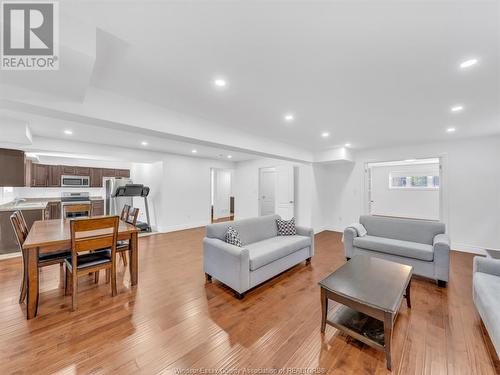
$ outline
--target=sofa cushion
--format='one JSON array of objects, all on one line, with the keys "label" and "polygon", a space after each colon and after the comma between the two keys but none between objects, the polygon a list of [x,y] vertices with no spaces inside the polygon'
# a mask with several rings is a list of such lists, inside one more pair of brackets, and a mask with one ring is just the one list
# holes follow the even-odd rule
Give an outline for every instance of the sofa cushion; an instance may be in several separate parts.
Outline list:
[{"label": "sofa cushion", "polygon": [[274,237],[244,246],[249,250],[250,270],[253,271],[274,261],[285,257],[295,252],[311,245],[311,241],[310,237],[297,235],[293,236],[282,236]]},{"label": "sofa cushion", "polygon": [[380,237],[367,235],[363,237],[356,237],[353,241],[354,246],[359,248],[376,251],[389,254],[427,261],[433,261],[434,255],[433,246],[425,244]]},{"label": "sofa cushion", "polygon": [[440,222],[424,220],[407,219],[368,215],[364,215],[360,217],[360,223],[366,228],[368,235],[405,241],[414,242],[432,245],[436,235],[445,233],[445,224]]},{"label": "sofa cushion", "polygon": [[249,244],[277,236],[277,232],[276,219],[281,217],[278,215],[269,215],[265,216],[239,220],[230,222],[225,222],[208,225],[206,228],[206,236],[209,238],[217,238],[225,242],[225,237],[228,227],[231,226],[238,232],[243,245]]},{"label": "sofa cushion", "polygon": [[482,318],[497,352],[500,353],[500,314],[498,313],[500,310],[500,299],[498,298],[500,295],[500,277],[493,275],[480,272],[475,272],[473,276],[473,282],[475,302],[477,308]]}]

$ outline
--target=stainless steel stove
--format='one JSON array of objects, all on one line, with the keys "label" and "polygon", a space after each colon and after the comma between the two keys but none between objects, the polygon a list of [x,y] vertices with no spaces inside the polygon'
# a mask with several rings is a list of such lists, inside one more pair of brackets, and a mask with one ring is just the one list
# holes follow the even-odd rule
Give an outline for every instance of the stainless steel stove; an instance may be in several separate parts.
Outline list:
[{"label": "stainless steel stove", "polygon": [[64,207],[69,206],[67,205],[92,204],[88,192],[63,192],[61,198],[61,218],[71,218],[84,216],[88,215],[87,211],[77,212],[68,212],[65,217],[65,212]]}]

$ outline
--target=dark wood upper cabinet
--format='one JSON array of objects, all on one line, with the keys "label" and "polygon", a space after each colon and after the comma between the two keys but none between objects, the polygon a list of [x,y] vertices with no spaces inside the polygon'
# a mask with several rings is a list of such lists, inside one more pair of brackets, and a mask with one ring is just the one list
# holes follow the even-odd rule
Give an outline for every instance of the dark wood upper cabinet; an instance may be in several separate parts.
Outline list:
[{"label": "dark wood upper cabinet", "polygon": [[31,185],[32,167],[33,163],[32,160],[25,160],[24,172],[25,176],[25,185],[26,187],[30,187]]},{"label": "dark wood upper cabinet", "polygon": [[90,168],[90,186],[93,187],[101,187],[104,185],[103,184],[102,177],[103,179],[102,169],[100,168]]},{"label": "dark wood upper cabinet", "polygon": [[65,175],[75,175],[75,167],[73,166],[67,166],[63,165],[62,167],[61,165],[62,170],[62,174]]},{"label": "dark wood upper cabinet", "polygon": [[34,187],[48,187],[49,167],[48,165],[40,164],[33,164],[32,166],[31,179],[31,186]]},{"label": "dark wood upper cabinet", "polygon": [[88,167],[75,167],[75,175],[80,176],[90,176],[90,168]]},{"label": "dark wood upper cabinet", "polygon": [[20,187],[25,186],[25,153],[20,150],[4,149],[0,149],[0,186],[16,187]]},{"label": "dark wood upper cabinet", "polygon": [[130,170],[126,169],[116,169],[116,177],[120,177],[129,178],[130,176]]},{"label": "dark wood upper cabinet", "polygon": [[102,176],[105,177],[116,177],[116,171],[115,169],[103,168],[102,169]]},{"label": "dark wood upper cabinet", "polygon": [[47,167],[49,168],[48,175],[48,187],[60,187],[61,185],[62,166],[56,165],[51,165]]}]

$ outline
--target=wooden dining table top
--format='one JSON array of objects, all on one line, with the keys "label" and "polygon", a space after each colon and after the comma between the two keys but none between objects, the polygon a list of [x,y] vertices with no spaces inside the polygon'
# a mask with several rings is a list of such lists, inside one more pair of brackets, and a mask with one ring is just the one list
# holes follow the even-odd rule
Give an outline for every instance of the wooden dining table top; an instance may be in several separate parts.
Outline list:
[{"label": "wooden dining table top", "polygon": [[[52,220],[43,220],[34,222],[24,243],[23,248],[24,250],[45,246],[70,245],[71,241],[70,224],[71,219],[54,219]],[[140,229],[120,219],[118,231],[118,239],[128,238],[131,233],[138,232],[141,230]],[[81,219],[72,219],[76,221]]]}]

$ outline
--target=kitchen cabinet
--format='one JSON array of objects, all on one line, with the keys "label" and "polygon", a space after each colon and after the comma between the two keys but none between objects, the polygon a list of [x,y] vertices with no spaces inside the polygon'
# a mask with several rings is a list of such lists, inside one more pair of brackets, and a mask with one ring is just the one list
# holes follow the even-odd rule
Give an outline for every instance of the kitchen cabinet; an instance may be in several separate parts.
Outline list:
[{"label": "kitchen cabinet", "polygon": [[92,214],[93,216],[97,216],[104,215],[104,200],[92,200],[91,205],[92,203]]},{"label": "kitchen cabinet", "polygon": [[70,166],[62,165],[61,167],[63,176],[64,175],[75,175],[75,168],[74,166]]},{"label": "kitchen cabinet", "polygon": [[90,168],[90,186],[93,187],[101,187],[103,186],[103,182],[102,180],[103,176],[102,172],[103,173],[101,168]]},{"label": "kitchen cabinet", "polygon": [[47,187],[48,185],[49,167],[48,165],[38,164],[34,163],[32,166],[31,177],[31,186],[34,187]]},{"label": "kitchen cabinet", "polygon": [[120,177],[129,178],[130,176],[130,170],[126,169],[116,169],[115,171],[115,175],[116,177]]},{"label": "kitchen cabinet", "polygon": [[17,187],[21,187],[25,186],[25,154],[22,150],[4,149],[0,149],[0,186]]},{"label": "kitchen cabinet", "polygon": [[47,186],[50,187],[60,187],[61,185],[61,177],[62,167],[58,165],[52,165],[48,166],[48,182]]},{"label": "kitchen cabinet", "polygon": [[90,168],[88,167],[75,167],[75,175],[80,176],[90,176]]},{"label": "kitchen cabinet", "polygon": [[47,206],[46,213],[46,218],[49,219],[60,219],[61,217],[61,206],[60,202],[55,201],[53,202],[49,202]]},{"label": "kitchen cabinet", "polygon": [[102,176],[105,177],[116,177],[116,171],[115,169],[103,168],[102,171]]},{"label": "kitchen cabinet", "polygon": [[31,186],[32,166],[33,164],[32,160],[25,160],[24,171],[24,175],[25,179],[24,186],[29,187]]}]

